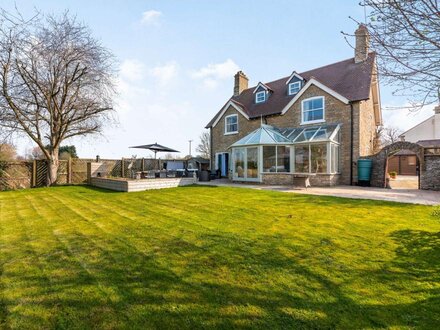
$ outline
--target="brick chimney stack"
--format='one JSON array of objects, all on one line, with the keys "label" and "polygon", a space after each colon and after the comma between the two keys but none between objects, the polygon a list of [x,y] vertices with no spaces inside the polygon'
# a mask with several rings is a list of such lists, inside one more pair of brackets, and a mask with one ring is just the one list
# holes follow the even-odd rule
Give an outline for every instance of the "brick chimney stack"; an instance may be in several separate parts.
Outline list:
[{"label": "brick chimney stack", "polygon": [[368,57],[370,36],[367,28],[364,24],[360,24],[358,28],[355,32],[355,63],[359,63],[365,61]]},{"label": "brick chimney stack", "polygon": [[236,96],[240,95],[242,91],[248,88],[248,83],[249,79],[248,78],[242,71],[238,71],[234,77],[235,78],[234,89],[234,94],[232,95]]},{"label": "brick chimney stack", "polygon": [[440,105],[437,105],[434,109],[435,114],[440,114]]}]

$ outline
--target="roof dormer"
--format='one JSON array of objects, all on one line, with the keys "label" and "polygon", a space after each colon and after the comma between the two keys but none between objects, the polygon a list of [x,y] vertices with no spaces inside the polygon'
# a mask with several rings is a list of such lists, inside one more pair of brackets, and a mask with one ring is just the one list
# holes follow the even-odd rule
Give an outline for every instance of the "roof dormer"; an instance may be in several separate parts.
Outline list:
[{"label": "roof dormer", "polygon": [[255,103],[257,104],[266,102],[268,98],[271,91],[272,91],[268,86],[261,82],[259,82],[257,86],[255,88],[253,92],[255,95]]},{"label": "roof dormer", "polygon": [[293,72],[286,82],[287,88],[287,94],[290,95],[296,95],[302,87],[304,84],[304,78],[302,77],[294,71]]}]

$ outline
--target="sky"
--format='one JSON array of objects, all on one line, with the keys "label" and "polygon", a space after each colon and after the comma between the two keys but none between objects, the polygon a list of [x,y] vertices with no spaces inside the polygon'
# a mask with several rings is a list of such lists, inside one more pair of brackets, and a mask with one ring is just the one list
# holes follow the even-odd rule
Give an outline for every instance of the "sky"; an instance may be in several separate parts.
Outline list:
[{"label": "sky", "polygon": [[[139,149],[130,149],[131,146],[157,142],[180,151],[179,157],[189,154],[189,140],[192,140],[192,155],[206,125],[233,93],[234,73],[242,69],[250,79],[249,86],[256,85],[259,81],[268,82],[289,75],[293,71],[301,72],[353,57],[353,50],[340,31],[351,33],[356,29],[356,24],[350,17],[362,22],[365,12],[358,4],[360,0],[341,0],[337,1],[319,0],[310,1],[292,0],[265,1],[255,0],[163,0],[159,1],[49,0],[32,1],[16,0],[2,0],[0,7],[11,12],[15,6],[26,16],[33,15],[35,8],[44,13],[61,13],[67,10],[80,21],[88,25],[97,39],[115,55],[119,72],[117,82],[118,93],[115,97],[115,118],[118,123],[106,125],[102,135],[88,136],[63,143],[76,145],[79,157],[119,158],[132,156],[147,157],[152,153]],[[408,100],[392,96],[392,87],[381,84],[381,93],[384,124],[405,130],[431,116],[433,107],[427,107],[414,114],[404,110],[387,110],[387,108],[405,106]],[[22,138],[14,141],[21,154],[35,146],[29,140]]]}]

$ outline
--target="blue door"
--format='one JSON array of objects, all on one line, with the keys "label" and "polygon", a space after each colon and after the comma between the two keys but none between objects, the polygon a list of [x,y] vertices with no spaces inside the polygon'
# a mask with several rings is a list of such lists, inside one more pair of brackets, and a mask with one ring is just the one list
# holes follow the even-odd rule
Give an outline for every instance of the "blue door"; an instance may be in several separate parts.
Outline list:
[{"label": "blue door", "polygon": [[222,154],[218,154],[218,167],[220,170],[221,175],[222,177],[226,177],[228,176],[229,164],[229,154],[227,153],[220,153]]}]

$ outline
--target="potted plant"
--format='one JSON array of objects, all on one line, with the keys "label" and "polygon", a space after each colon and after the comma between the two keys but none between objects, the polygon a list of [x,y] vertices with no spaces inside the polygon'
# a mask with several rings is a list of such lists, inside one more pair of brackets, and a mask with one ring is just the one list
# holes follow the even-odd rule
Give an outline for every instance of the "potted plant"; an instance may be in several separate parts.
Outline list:
[{"label": "potted plant", "polygon": [[393,171],[389,172],[389,174],[390,178],[395,179],[396,179],[397,175],[397,173],[398,172]]}]

